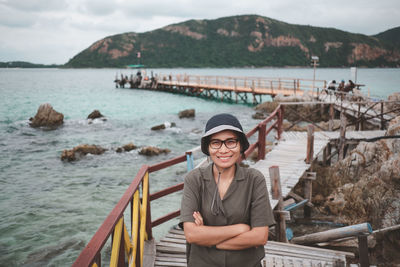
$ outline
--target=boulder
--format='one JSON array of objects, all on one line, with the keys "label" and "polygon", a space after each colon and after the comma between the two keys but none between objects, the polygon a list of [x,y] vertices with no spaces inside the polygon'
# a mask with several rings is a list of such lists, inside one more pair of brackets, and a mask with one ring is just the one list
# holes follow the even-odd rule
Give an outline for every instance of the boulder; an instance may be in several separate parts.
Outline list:
[{"label": "boulder", "polygon": [[132,143],[128,143],[130,144],[127,144],[121,147],[118,147],[116,150],[116,152],[120,153],[126,151],[124,152],[128,152],[137,148],[137,146]]},{"label": "boulder", "polygon": [[82,145],[77,146],[70,150],[65,150],[63,151],[61,156],[61,160],[72,162],[70,161],[75,161],[81,158],[87,154],[99,155],[104,153],[107,150],[99,146],[93,145],[84,144]]},{"label": "boulder", "polygon": [[253,117],[251,118],[258,120],[263,120],[267,118],[267,115],[262,112],[257,112],[251,116]]},{"label": "boulder", "polygon": [[145,146],[147,147],[143,147],[139,152],[139,154],[149,156],[153,156],[158,155],[162,153],[167,153],[172,152],[168,149],[163,149],[151,146]]},{"label": "boulder", "polygon": [[173,123],[168,122],[164,122],[166,123],[158,125],[152,127],[151,130],[162,130],[168,128],[176,127],[176,123],[172,122]]},{"label": "boulder", "polygon": [[178,115],[180,119],[181,118],[190,118],[195,117],[195,109],[189,109],[181,111],[180,111]]},{"label": "boulder", "polygon": [[386,104],[385,105],[384,109],[386,112],[391,111],[397,109],[399,109],[393,113],[397,115],[399,115],[400,113],[400,92],[396,92],[388,96],[388,101],[394,101]]},{"label": "boulder", "polygon": [[99,110],[94,110],[93,112],[88,115],[87,119],[91,119],[104,118],[104,117],[100,112]]},{"label": "boulder", "polygon": [[55,127],[59,126],[63,124],[64,115],[54,110],[50,103],[46,103],[40,105],[36,114],[34,118],[31,119],[30,126],[33,127]]}]

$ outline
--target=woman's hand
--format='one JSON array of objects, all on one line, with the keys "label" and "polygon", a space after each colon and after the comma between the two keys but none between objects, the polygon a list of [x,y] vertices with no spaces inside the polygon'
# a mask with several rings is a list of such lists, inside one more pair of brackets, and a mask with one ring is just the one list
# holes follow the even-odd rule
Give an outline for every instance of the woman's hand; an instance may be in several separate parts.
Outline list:
[{"label": "woman's hand", "polygon": [[193,214],[194,220],[195,218],[195,223],[197,226],[201,226],[204,225],[203,219],[200,213],[201,212],[195,211]]}]

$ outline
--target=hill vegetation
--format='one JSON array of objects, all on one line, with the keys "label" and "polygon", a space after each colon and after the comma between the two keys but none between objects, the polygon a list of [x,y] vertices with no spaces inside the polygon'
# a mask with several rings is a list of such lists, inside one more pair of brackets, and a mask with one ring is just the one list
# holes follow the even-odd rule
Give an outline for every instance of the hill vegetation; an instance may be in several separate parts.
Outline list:
[{"label": "hill vegetation", "polygon": [[40,64],[36,64],[28,62],[22,61],[12,61],[10,62],[0,62],[0,68],[57,68],[63,66],[54,64],[50,65]]},{"label": "hill vegetation", "polygon": [[[321,67],[363,66],[368,67],[400,67],[399,27],[373,36],[351,33],[331,28],[325,28],[290,24],[269,18],[255,15],[244,15],[208,20],[191,20],[181,23],[170,25],[156,30],[143,33],[126,33],[110,36],[98,41],[75,56],[64,65],[68,67],[124,67],[128,65],[141,63],[148,67],[243,67],[252,66],[256,67],[271,66],[310,66],[310,56],[315,55],[319,57]],[[142,58],[136,58],[139,51]]]}]

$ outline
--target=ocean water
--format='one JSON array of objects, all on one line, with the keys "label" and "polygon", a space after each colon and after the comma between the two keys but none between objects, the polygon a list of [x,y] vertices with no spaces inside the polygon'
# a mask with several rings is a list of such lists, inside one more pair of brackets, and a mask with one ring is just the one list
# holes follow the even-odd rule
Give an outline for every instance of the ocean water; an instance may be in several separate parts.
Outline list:
[{"label": "ocean water", "polygon": [[[259,122],[250,117],[255,112],[251,106],[239,104],[231,104],[180,95],[142,90],[116,89],[113,83],[116,74],[132,74],[131,70],[100,69],[0,69],[0,266],[70,266],[125,191],[143,164],[151,165],[182,154],[187,150],[198,146],[205,122],[215,113],[226,112],[237,115],[247,132]],[[184,74],[242,76],[313,78],[312,68],[278,68],[250,69],[157,69],[147,70],[160,74]],[[400,91],[400,69],[358,69],[357,82],[367,85],[362,90],[369,91],[372,96],[385,98],[392,93]],[[64,114],[64,125],[52,131],[29,127],[29,118],[34,116],[41,103],[50,103],[54,109]],[[181,164],[168,170],[150,174],[150,188],[151,192],[182,182],[187,165]],[[79,161],[70,163],[60,161],[62,150],[86,143],[99,145],[108,149],[102,156],[88,155]],[[131,142],[139,146],[149,145],[171,149],[171,153],[154,157],[146,157],[138,154],[137,150],[125,153],[116,153],[115,148]],[[152,219],[179,208],[180,195],[178,193],[166,199],[152,203]],[[351,79],[350,69],[316,69],[316,79],[331,80]],[[90,123],[86,118],[94,109],[98,109],[108,120]],[[196,111],[195,119],[178,119],[178,112],[193,107]],[[165,122],[175,122],[177,127],[155,132],[149,128]],[[154,235],[159,239],[169,226],[178,222],[174,220],[168,224],[154,228]]]}]

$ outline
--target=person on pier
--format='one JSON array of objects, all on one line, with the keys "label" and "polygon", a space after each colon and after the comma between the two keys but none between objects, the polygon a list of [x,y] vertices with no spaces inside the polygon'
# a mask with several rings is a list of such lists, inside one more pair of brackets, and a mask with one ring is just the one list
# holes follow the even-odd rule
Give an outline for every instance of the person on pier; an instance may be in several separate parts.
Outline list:
[{"label": "person on pier", "polygon": [[249,143],[240,123],[237,118],[229,114],[218,114],[209,119],[206,125],[204,134],[201,140],[201,146],[202,152],[211,158],[212,162],[208,166],[197,168],[188,173],[185,179],[181,207],[181,214],[180,221],[183,227],[187,243],[187,263],[189,267],[206,266],[224,266],[228,267],[261,266],[261,261],[265,255],[264,246],[268,239],[268,228],[275,223],[269,200],[265,178],[262,173],[255,169],[241,167],[237,162],[248,148]]},{"label": "person on pier", "polygon": [[328,84],[327,90],[328,89],[334,91],[336,90],[336,81],[335,80],[331,80]]}]

